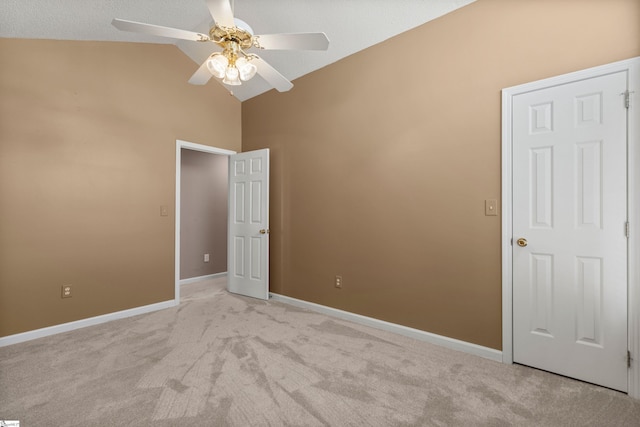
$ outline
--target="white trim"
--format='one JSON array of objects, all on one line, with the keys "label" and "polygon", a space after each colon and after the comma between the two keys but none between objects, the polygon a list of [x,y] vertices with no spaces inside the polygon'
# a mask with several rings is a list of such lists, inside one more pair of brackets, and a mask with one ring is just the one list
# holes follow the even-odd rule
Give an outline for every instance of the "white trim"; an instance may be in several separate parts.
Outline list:
[{"label": "white trim", "polygon": [[180,279],[180,286],[198,282],[217,278],[227,276],[227,272],[219,272],[221,273],[217,273],[206,275],[183,279]]},{"label": "white trim", "polygon": [[628,293],[629,303],[628,307],[629,325],[629,348],[633,357],[632,364],[629,375],[628,395],[640,400],[640,199],[639,195],[640,191],[640,58],[636,58],[629,64],[629,90],[631,94],[631,106],[629,110],[628,132],[629,148],[629,163],[628,167],[629,175],[629,218],[630,224],[629,247],[629,289]]},{"label": "white trim", "polygon": [[52,326],[0,338],[0,347],[7,346],[32,340],[71,331],[112,321],[148,313],[173,307],[177,305],[174,299],[173,300],[157,303],[116,312]]},{"label": "white trim", "polygon": [[181,173],[181,149],[183,148],[191,150],[215,154],[226,155],[236,154],[236,152],[229,150],[203,145],[180,140],[176,140],[176,157],[175,212],[175,240],[174,263],[175,278],[174,276],[175,288],[174,295],[176,306],[180,301],[180,286],[181,282],[180,277],[180,195]]},{"label": "white trim", "polygon": [[503,89],[502,94],[502,173],[501,177],[502,185],[501,203],[502,229],[501,245],[502,257],[502,328],[503,342],[502,347],[503,363],[513,364],[513,331],[512,318],[513,314],[512,307],[512,219],[512,146],[511,142],[512,128],[511,118],[512,106],[512,93],[507,89]]},{"label": "white trim", "polygon": [[176,140],[177,145],[178,147],[196,151],[224,155],[231,155],[238,153],[235,151],[214,147],[180,140]]},{"label": "white trim", "polygon": [[463,341],[439,335],[393,323],[341,310],[318,304],[274,293],[269,293],[272,300],[284,303],[325,314],[345,320],[383,330],[459,351],[496,361],[502,361],[502,352],[494,349]]},{"label": "white trim", "polygon": [[512,202],[512,126],[511,122],[512,106],[512,98],[519,94],[613,73],[627,71],[629,78],[629,91],[635,92],[632,96],[632,106],[629,110],[628,131],[628,195],[629,210],[628,217],[630,224],[628,275],[628,346],[634,359],[629,373],[628,394],[632,397],[640,399],[640,232],[640,197],[636,196],[640,190],[640,57],[626,60],[525,84],[508,88],[502,89],[502,294],[503,340],[502,362],[513,363],[513,347],[512,324],[513,319],[512,282],[512,216],[511,212]]}]

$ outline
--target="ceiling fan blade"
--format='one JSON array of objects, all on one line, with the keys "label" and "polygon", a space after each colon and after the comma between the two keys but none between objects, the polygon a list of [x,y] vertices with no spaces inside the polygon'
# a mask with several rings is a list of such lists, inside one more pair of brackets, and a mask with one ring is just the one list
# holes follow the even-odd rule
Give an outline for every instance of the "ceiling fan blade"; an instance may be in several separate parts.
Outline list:
[{"label": "ceiling fan blade", "polygon": [[207,64],[208,57],[200,66],[196,72],[192,76],[189,80],[188,83],[195,85],[205,85],[213,76],[209,71]]},{"label": "ceiling fan blade", "polygon": [[255,36],[261,49],[278,50],[327,50],[329,45],[329,40],[325,33],[288,33],[286,34],[273,34],[259,35]]},{"label": "ceiling fan blade", "polygon": [[230,28],[235,26],[233,14],[229,0],[207,0],[206,3],[212,17],[218,26],[230,27]]},{"label": "ceiling fan blade", "polygon": [[254,58],[250,61],[257,67],[257,73],[269,83],[274,88],[281,92],[285,92],[289,90],[293,87],[293,84],[281,74],[274,68],[265,61],[258,56],[254,56]]},{"label": "ceiling fan blade", "polygon": [[199,41],[208,41],[211,39],[207,35],[190,31],[160,26],[132,21],[124,20],[116,18],[112,20],[112,25],[121,30],[172,38]]}]

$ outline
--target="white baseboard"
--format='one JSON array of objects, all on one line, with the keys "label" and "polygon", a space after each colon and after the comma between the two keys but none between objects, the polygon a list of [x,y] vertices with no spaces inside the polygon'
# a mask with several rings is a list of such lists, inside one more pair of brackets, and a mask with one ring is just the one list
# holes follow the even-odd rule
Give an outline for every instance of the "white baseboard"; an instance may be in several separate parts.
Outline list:
[{"label": "white baseboard", "polygon": [[395,333],[448,348],[460,351],[478,356],[498,362],[502,362],[502,351],[459,340],[392,323],[369,317],[309,302],[274,293],[270,293],[271,300],[285,303],[325,314],[375,328]]},{"label": "white baseboard", "polygon": [[180,280],[179,282],[180,286],[193,283],[206,280],[212,279],[220,277],[227,276],[227,272],[220,272],[222,273],[218,273],[207,275],[189,278]]},{"label": "white baseboard", "polygon": [[157,303],[116,312],[53,326],[26,332],[0,338],[0,347],[11,345],[74,330],[115,320],[152,312],[176,306],[175,299],[163,302]]}]

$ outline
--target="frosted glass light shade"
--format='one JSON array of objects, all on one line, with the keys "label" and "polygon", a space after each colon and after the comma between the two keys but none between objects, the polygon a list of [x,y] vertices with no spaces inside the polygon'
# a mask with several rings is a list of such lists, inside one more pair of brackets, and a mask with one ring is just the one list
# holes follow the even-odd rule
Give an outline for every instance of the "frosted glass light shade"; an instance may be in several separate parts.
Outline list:
[{"label": "frosted glass light shade", "polygon": [[241,85],[241,82],[239,76],[239,71],[236,67],[230,66],[231,67],[227,67],[226,72],[224,78],[222,82],[228,85]]},{"label": "frosted glass light shade", "polygon": [[255,65],[251,64],[252,63],[245,58],[238,58],[236,61],[236,66],[239,71],[240,79],[243,81],[247,81],[254,77],[256,73],[257,69]]},{"label": "frosted glass light shade", "polygon": [[207,67],[213,76],[218,77],[216,78],[221,78],[225,77],[226,72],[228,63],[228,59],[224,55],[217,53],[212,56],[207,62]]}]

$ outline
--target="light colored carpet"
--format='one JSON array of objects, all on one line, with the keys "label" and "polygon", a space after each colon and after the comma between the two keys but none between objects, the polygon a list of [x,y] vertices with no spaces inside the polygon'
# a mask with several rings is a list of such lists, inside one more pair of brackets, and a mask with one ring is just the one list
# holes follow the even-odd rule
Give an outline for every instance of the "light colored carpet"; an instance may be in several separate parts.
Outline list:
[{"label": "light colored carpet", "polygon": [[183,302],[179,307],[6,347],[0,349],[0,419],[21,420],[21,427],[50,426],[438,426],[640,426],[640,402],[617,392],[516,365],[509,366],[276,302],[267,302],[228,294],[224,289],[224,278],[183,286]]}]

